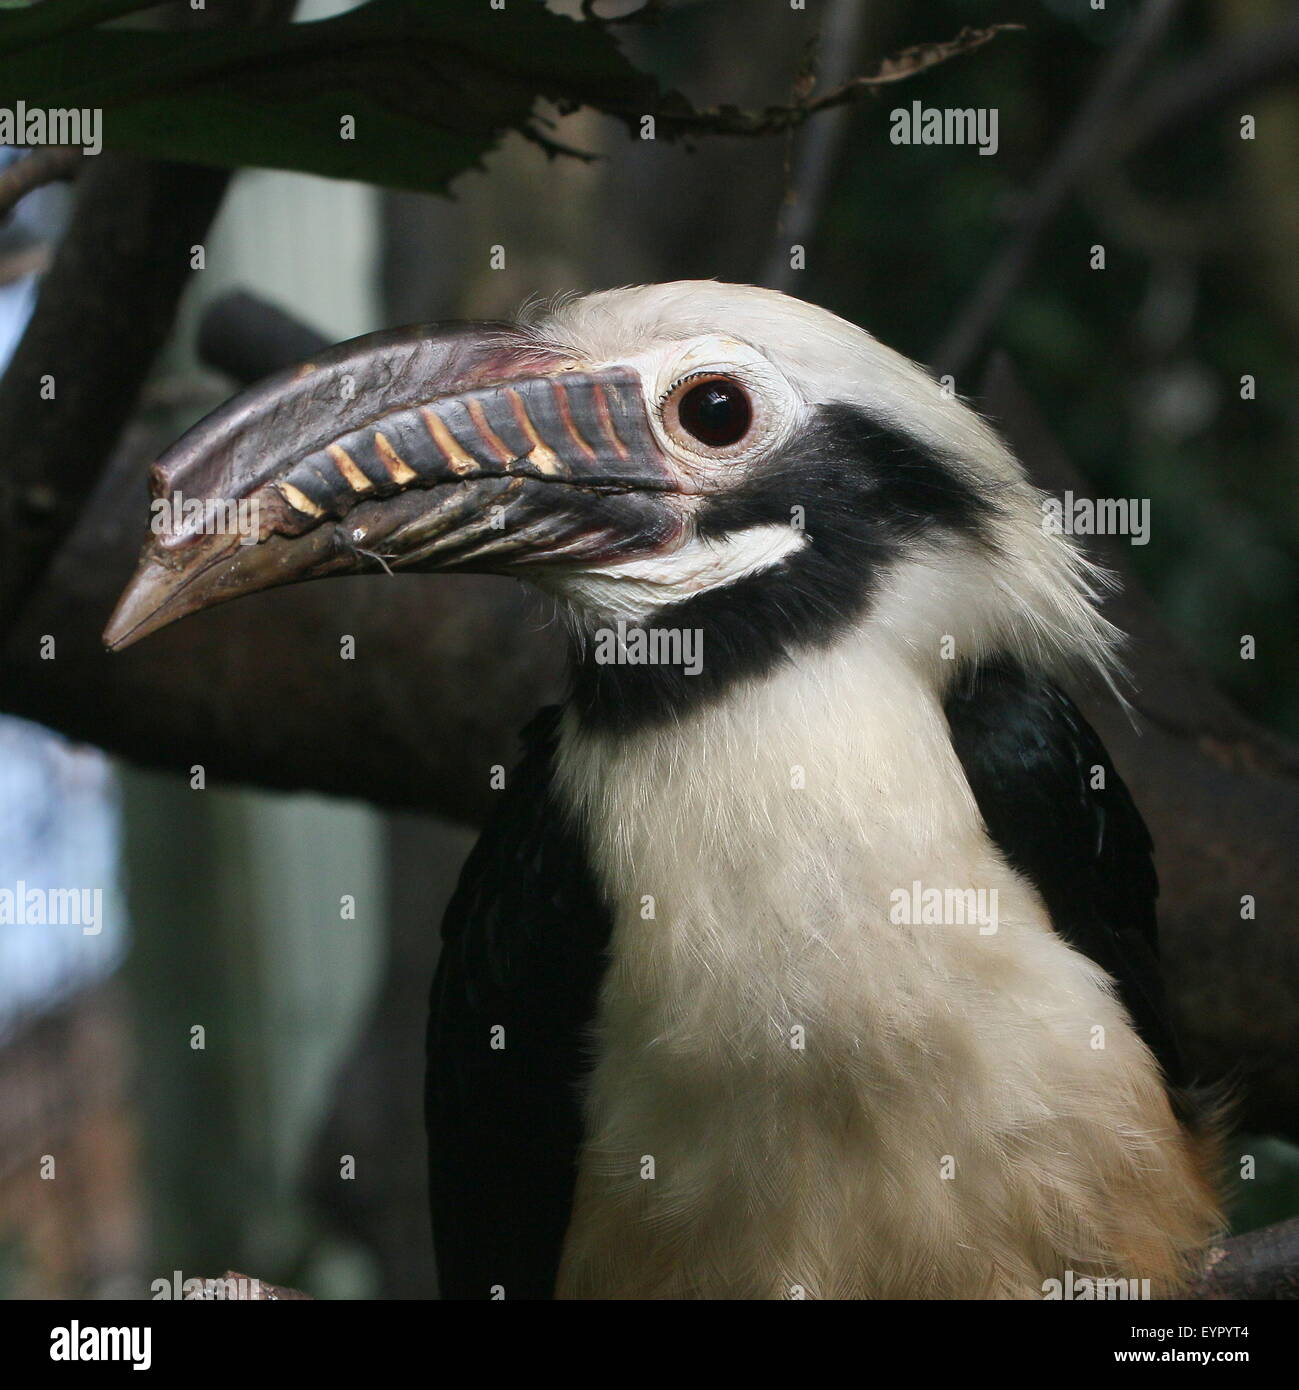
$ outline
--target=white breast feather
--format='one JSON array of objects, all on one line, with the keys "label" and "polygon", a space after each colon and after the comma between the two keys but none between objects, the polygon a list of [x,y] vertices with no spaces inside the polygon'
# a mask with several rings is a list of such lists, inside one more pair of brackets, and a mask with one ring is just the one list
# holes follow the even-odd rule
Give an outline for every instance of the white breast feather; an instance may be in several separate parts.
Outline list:
[{"label": "white breast feather", "polygon": [[[601,996],[578,1191],[559,1284],[564,1297],[1042,1297],[1044,1279],[1074,1274],[1150,1278],[1155,1292],[1178,1288],[1190,1256],[1216,1227],[1214,1204],[1169,1108],[1156,1065],[1127,1022],[1104,974],[1055,936],[1038,895],[1006,867],[987,837],[950,742],[929,660],[896,645],[886,602],[878,620],[832,650],[814,653],[665,729],[619,739],[566,727],[560,793],[586,812],[595,870],[616,901],[609,972]],[[890,921],[890,893],[912,885],[998,890],[998,931],[982,936],[976,926],[899,926]]]}]

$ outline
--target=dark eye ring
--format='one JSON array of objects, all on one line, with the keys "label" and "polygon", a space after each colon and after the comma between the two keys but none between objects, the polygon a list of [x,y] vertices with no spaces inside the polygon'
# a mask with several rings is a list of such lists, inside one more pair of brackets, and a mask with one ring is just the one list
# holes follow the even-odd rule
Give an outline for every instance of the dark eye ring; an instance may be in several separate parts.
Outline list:
[{"label": "dark eye ring", "polygon": [[719,374],[687,379],[675,389],[671,404],[681,429],[695,440],[711,448],[725,448],[739,443],[748,433],[753,421],[753,406],[747,391],[732,378]]}]

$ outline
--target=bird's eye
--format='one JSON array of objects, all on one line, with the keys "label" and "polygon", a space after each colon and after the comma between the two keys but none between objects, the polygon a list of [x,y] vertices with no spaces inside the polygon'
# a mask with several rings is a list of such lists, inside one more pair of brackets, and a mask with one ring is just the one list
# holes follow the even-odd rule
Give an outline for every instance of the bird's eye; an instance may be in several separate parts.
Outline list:
[{"label": "bird's eye", "polygon": [[749,431],[753,418],[753,408],[748,394],[738,382],[724,376],[711,376],[686,381],[678,387],[669,403],[669,410],[674,410],[681,429],[696,440],[711,448],[725,448],[739,443]]}]

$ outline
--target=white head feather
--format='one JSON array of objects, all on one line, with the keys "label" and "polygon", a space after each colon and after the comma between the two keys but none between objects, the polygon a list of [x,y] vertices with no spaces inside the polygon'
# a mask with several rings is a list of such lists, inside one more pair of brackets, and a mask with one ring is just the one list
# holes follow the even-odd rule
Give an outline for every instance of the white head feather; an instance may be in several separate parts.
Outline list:
[{"label": "white head feather", "polygon": [[[1121,635],[1096,608],[1112,580],[1044,521],[1043,492],[1034,486],[1003,441],[980,416],[917,365],[854,325],[821,308],[772,290],[710,281],[683,281],[604,291],[535,308],[526,323],[538,341],[569,354],[584,367],[628,363],[640,368],[651,410],[683,361],[706,360],[711,368],[725,365],[718,355],[735,352],[739,374],[782,397],[782,443],[796,440],[799,426],[817,406],[845,402],[953,466],[992,504],[992,547],[978,548],[951,538],[916,552],[891,575],[872,612],[872,622],[889,627],[911,655],[925,658],[945,635],[953,638],[959,655],[974,660],[1006,650],[1031,668],[1050,671],[1075,665],[1098,670],[1112,683]],[[670,593],[699,581],[699,543],[687,536],[676,567],[669,563],[649,592]],[[625,581],[646,590],[647,568],[643,563],[625,574],[605,572],[591,591],[615,608]],[[732,561],[736,573],[752,572],[755,553],[778,559],[789,550],[762,536],[738,547]],[[729,556],[713,567],[715,583],[734,577]]]}]

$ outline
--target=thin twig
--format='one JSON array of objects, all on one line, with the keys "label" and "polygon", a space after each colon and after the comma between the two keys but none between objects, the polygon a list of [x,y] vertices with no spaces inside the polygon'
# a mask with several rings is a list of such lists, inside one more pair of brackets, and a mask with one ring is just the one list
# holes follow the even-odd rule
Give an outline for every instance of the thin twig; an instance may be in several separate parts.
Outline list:
[{"label": "thin twig", "polygon": [[[786,132],[803,124],[812,116],[842,105],[869,91],[899,83],[950,60],[979,49],[1003,32],[1023,30],[1023,25],[1007,23],[980,28],[964,27],[952,40],[916,45],[881,61],[873,73],[854,77],[821,95],[753,111],[728,105],[695,109],[679,94],[668,95],[654,115],[661,130],[669,136],[710,135],[764,136]],[[606,103],[601,109],[631,117],[629,108],[621,103],[616,107]]]},{"label": "thin twig", "polygon": [[[791,246],[806,246],[814,235],[834,163],[845,134],[849,117],[848,107],[842,106],[807,127],[794,138],[793,165],[777,231],[777,244],[773,245],[761,282],[771,288],[785,290],[792,284]],[[815,46],[816,76],[841,89],[856,55],[864,17],[864,0],[832,0]]]}]

